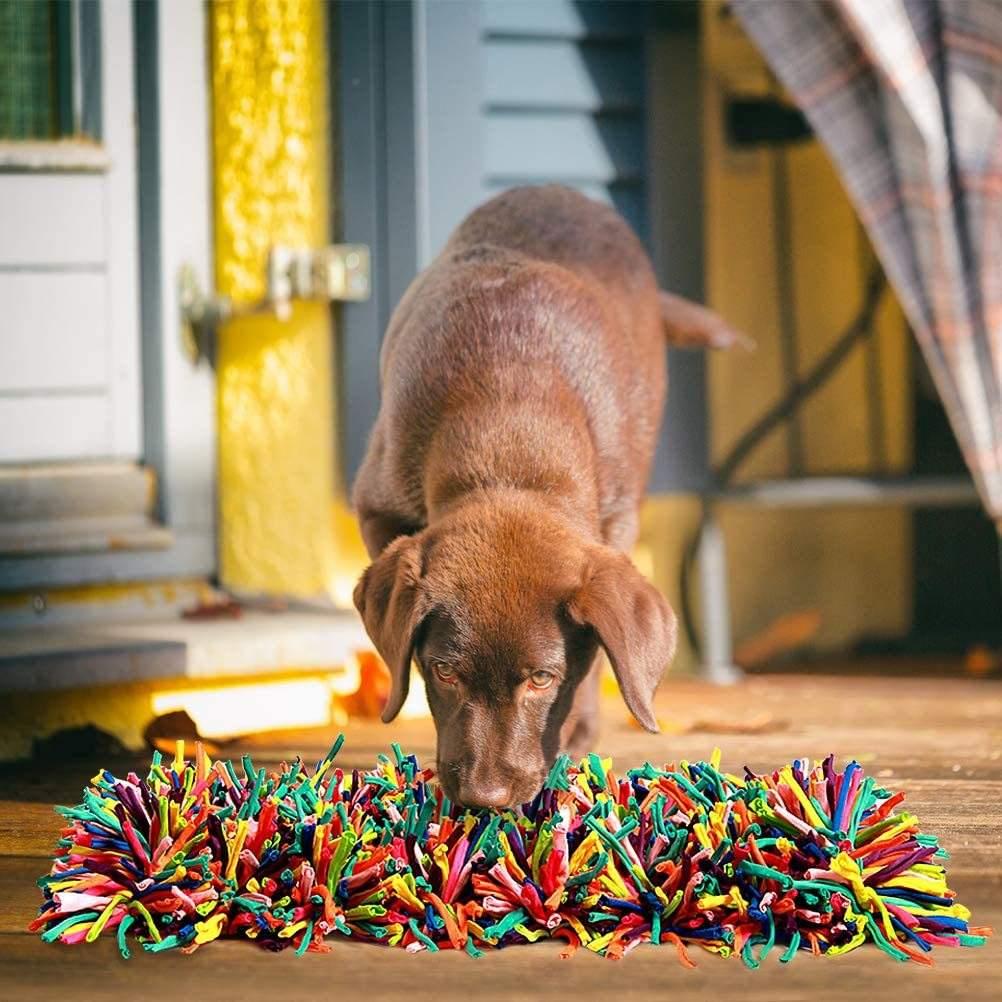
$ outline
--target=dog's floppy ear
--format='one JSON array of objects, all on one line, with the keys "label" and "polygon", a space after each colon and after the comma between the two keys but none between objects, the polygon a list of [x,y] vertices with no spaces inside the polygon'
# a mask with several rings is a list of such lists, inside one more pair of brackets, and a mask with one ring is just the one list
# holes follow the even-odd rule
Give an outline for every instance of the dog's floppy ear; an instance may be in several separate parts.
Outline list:
[{"label": "dog's floppy ear", "polygon": [[567,604],[568,613],[576,623],[593,628],[608,656],[626,705],[637,720],[647,731],[656,732],[658,728],[652,701],[656,687],[675,653],[677,630],[675,614],[657,589],[647,581],[625,555],[606,547],[598,547],[589,553],[583,584]]},{"label": "dog's floppy ear", "polygon": [[390,671],[392,680],[390,696],[382,713],[382,720],[388,724],[397,716],[408,694],[411,662],[417,630],[423,618],[426,606],[421,586],[421,558],[422,542],[420,536],[402,536],[392,542],[366,570],[356,586],[353,597],[368,634]]}]

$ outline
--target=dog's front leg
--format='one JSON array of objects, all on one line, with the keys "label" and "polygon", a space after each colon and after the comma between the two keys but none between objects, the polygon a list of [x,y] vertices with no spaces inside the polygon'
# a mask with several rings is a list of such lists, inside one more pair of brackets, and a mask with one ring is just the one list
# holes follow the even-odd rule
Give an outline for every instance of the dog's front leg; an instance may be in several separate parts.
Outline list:
[{"label": "dog's front leg", "polygon": [[362,537],[369,555],[373,560],[395,539],[402,535],[413,535],[420,527],[392,512],[360,509],[358,515]]}]

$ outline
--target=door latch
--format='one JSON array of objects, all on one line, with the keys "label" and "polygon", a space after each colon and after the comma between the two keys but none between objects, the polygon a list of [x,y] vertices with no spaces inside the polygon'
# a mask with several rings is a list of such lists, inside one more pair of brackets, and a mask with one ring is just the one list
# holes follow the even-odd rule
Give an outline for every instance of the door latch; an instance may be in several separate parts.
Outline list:
[{"label": "door latch", "polygon": [[365,301],[371,293],[369,246],[358,244],[338,244],[319,249],[273,246],[269,252],[266,273],[266,294],[260,302],[238,306],[228,297],[207,292],[201,284],[194,268],[188,264],[182,265],[177,278],[184,350],[193,363],[202,358],[213,359],[216,332],[220,324],[238,317],[252,315],[272,315],[283,321],[289,320],[294,300],[335,301]]}]

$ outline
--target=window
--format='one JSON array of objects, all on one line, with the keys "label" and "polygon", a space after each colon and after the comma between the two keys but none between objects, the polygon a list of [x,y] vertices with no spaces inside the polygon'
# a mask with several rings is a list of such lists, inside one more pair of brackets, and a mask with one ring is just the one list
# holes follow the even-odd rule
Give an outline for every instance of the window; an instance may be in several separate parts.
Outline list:
[{"label": "window", "polygon": [[0,92],[0,142],[42,142],[63,139],[101,140],[99,32],[100,10],[97,0],[6,0],[0,4]]}]

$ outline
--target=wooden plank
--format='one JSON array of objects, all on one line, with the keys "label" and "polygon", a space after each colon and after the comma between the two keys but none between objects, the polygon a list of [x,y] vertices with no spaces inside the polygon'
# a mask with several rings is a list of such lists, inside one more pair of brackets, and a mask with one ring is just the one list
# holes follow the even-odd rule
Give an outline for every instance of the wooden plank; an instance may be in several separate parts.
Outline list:
[{"label": "wooden plank", "polygon": [[[622,768],[643,758],[703,758],[716,743],[723,747],[725,764],[772,768],[792,755],[833,749],[858,756],[882,784],[907,791],[907,805],[950,851],[949,881],[977,925],[1002,926],[1002,832],[997,811],[1002,792],[1002,765],[997,742],[1000,693],[993,681],[923,676],[922,665],[911,663],[897,675],[852,678],[794,675],[756,676],[729,690],[671,678],[657,700],[668,733],[648,736],[627,725],[619,699],[604,699],[605,727],[600,747]],[[529,983],[534,998],[652,999],[681,984],[685,998],[741,998],[743,1002],[838,1002],[846,997],[847,978],[873,996],[925,1000],[995,998],[1001,945],[997,938],[977,950],[935,949],[933,969],[895,963],[871,946],[838,959],[799,956],[788,966],[777,963],[777,950],[754,974],[735,960],[724,961],[692,950],[697,970],[680,971],[671,950],[642,946],[620,965],[611,965],[582,951],[571,964],[557,964],[560,944],[547,943],[492,952],[476,963],[454,952],[414,958],[400,951],[337,940],[333,955],[272,955],[243,943],[219,942],[170,963],[171,992],[183,998],[230,997],[238,984],[241,999],[329,993],[331,978],[346,969],[377,998],[405,993],[409,999],[475,996],[483,1002],[524,997]],[[50,947],[22,931],[35,914],[40,897],[35,881],[44,871],[60,825],[48,804],[73,798],[97,764],[77,761],[63,766],[4,766],[0,776],[0,979],[0,998],[73,998],[81,1002],[146,996],[152,978],[163,978],[165,959],[134,951],[130,963],[120,963],[112,940],[73,948]],[[392,737],[427,759],[434,751],[434,735],[430,720],[397,721],[391,732],[377,722],[350,722],[343,763],[369,765]],[[310,758],[322,753],[327,734],[307,738],[263,736],[247,744],[259,765],[309,749]],[[727,725],[747,720],[750,713],[773,715],[778,726],[759,734],[735,734]],[[120,774],[129,763],[107,763]],[[671,733],[675,721],[688,726]]]},{"label": "wooden plank", "polygon": [[[47,802],[27,802],[3,799],[0,802],[0,857],[32,857],[31,865],[37,875],[45,871],[45,861],[53,852],[64,820],[54,812],[53,805]],[[86,780],[81,779],[81,791]]]},{"label": "wooden plank", "polygon": [[78,392],[24,397],[0,395],[0,462],[10,463],[104,457],[113,455],[110,402],[107,394]]},{"label": "wooden plank", "polygon": [[1002,831],[999,821],[999,806],[1002,801],[1002,782],[946,779],[904,779],[898,782],[886,780],[888,787],[906,793],[906,809],[918,817],[923,830],[936,834],[950,853],[950,861],[945,864],[954,883],[986,878],[994,874],[996,879],[1002,879]]},{"label": "wooden plank", "polygon": [[[5,934],[25,934],[27,925],[35,915],[42,900],[41,892],[35,881],[48,870],[47,860],[29,857],[0,858],[0,938]],[[52,833],[57,836],[58,828]]]},{"label": "wooden plank", "polygon": [[583,46],[564,39],[533,40],[504,38],[487,40],[483,47],[485,58],[485,100],[492,107],[551,108],[589,112],[640,109],[644,96],[643,65],[639,46],[610,45],[602,43]]},{"label": "wooden plank", "polygon": [[79,389],[104,390],[108,384],[107,280],[103,274],[91,272],[50,273],[37,272],[0,272],[0,302],[4,303],[4,314],[0,324],[0,392],[48,389],[74,390]]},{"label": "wooden plank", "polygon": [[643,11],[641,4],[628,2],[606,3],[580,3],[573,0],[481,0],[482,24],[487,35],[520,36],[574,39],[595,38],[621,38],[636,35],[642,28]]},{"label": "wooden plank", "polygon": [[486,172],[490,181],[531,182],[559,181],[608,183],[640,178],[644,170],[643,129],[640,117],[628,116],[597,120],[586,114],[568,113],[526,113],[505,111],[491,113],[486,119]]},{"label": "wooden plank", "polygon": [[[726,960],[692,948],[696,970],[680,969],[672,946],[641,946],[621,964],[610,963],[581,949],[571,962],[560,962],[561,942],[546,942],[489,952],[475,963],[460,950],[415,957],[402,950],[332,938],[332,953],[296,956],[291,948],[276,955],[244,941],[214,941],[189,956],[162,957],[133,947],[130,961],[121,960],[113,937],[71,947],[44,944],[37,935],[22,931],[36,913],[39,897],[32,869],[4,864],[0,868],[0,926],[9,932],[0,935],[0,998],[67,999],[82,1002],[148,998],[168,984],[171,998],[265,1000],[281,998],[327,998],[346,971],[371,999],[439,1000],[470,997],[485,1002],[530,998],[558,1002],[570,998],[640,1002],[670,994],[684,999],[740,999],[745,1002],[843,1002],[859,984],[870,998],[903,998],[911,1002],[992,999],[997,995],[999,951],[997,939],[980,949],[935,949],[933,969],[894,961],[874,947],[864,947],[844,958],[814,958],[805,954],[784,966],[776,949],[758,971],[749,971],[736,957]],[[976,903],[978,920],[999,925],[1002,908],[982,893]]]},{"label": "wooden plank", "polygon": [[104,222],[107,193],[105,176],[98,174],[1,174],[0,182],[0,267],[103,267],[107,257]]}]

